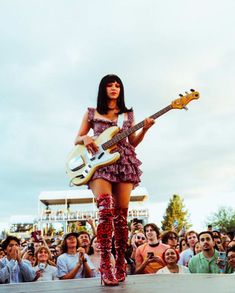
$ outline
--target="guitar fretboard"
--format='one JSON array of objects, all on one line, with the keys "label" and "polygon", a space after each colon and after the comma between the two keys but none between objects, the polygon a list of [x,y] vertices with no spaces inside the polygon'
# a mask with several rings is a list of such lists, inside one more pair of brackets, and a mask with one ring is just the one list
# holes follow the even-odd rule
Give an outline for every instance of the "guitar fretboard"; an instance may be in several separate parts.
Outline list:
[{"label": "guitar fretboard", "polygon": [[[144,120],[132,127],[127,130],[123,131],[123,132],[116,135],[110,140],[101,145],[105,151],[106,150],[108,149],[133,133],[144,126]],[[151,116],[149,117],[155,119],[156,119],[170,110],[173,109],[172,105],[169,105]]]}]

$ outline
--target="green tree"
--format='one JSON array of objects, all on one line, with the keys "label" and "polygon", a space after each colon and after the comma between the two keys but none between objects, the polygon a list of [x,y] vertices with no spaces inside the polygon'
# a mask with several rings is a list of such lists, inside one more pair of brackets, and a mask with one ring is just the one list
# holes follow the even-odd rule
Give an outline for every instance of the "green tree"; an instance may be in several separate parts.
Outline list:
[{"label": "green tree", "polygon": [[178,195],[174,194],[170,200],[164,216],[163,217],[162,226],[162,230],[165,231],[174,229],[177,233],[178,232],[184,227],[187,229],[191,227],[191,223],[190,225],[189,220],[188,210],[185,209],[185,206],[182,198]]},{"label": "green tree", "polygon": [[217,212],[213,213],[211,216],[210,215],[206,221],[207,226],[209,224],[210,224],[214,227],[218,228],[221,232],[225,232],[234,231],[235,229],[235,209],[234,209],[230,207],[227,207],[223,206],[225,207],[220,207]]}]

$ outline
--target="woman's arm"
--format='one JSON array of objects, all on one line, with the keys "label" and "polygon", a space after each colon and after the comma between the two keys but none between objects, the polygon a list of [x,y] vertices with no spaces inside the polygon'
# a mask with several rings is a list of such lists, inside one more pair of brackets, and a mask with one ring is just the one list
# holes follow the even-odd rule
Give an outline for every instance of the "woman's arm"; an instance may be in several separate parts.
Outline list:
[{"label": "woman's arm", "polygon": [[129,140],[130,144],[134,146],[135,147],[142,141],[145,135],[148,130],[155,122],[156,121],[152,118],[146,118],[144,121],[144,125],[142,129],[137,133],[134,133],[129,136]]},{"label": "woman's arm", "polygon": [[87,135],[91,127],[89,122],[88,119],[88,111],[87,111],[84,116],[79,130],[75,140],[75,145],[81,144],[85,144],[84,145],[90,153],[94,154],[98,151],[98,147],[95,142],[93,138]]}]

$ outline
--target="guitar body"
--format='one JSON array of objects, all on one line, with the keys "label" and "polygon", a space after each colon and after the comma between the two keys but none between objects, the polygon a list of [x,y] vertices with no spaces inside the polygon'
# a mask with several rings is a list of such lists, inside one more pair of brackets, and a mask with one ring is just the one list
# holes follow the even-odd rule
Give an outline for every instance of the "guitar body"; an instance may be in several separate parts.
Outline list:
[{"label": "guitar body", "polygon": [[86,184],[90,180],[94,173],[99,167],[109,165],[115,162],[120,158],[120,154],[118,152],[110,153],[112,148],[105,150],[102,148],[102,144],[106,142],[119,132],[119,129],[116,125],[107,129],[102,133],[98,137],[95,142],[99,148],[98,152],[93,155],[89,153],[84,145],[76,145],[75,147],[68,156],[66,167],[66,171],[71,180],[71,183],[78,186]]}]

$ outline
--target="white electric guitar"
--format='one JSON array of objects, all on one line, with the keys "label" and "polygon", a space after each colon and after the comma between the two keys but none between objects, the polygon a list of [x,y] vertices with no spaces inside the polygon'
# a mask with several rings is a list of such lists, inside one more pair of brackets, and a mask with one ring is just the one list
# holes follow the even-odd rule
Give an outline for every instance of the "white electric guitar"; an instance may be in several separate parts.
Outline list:
[{"label": "white electric guitar", "polygon": [[[101,167],[112,164],[120,158],[120,154],[117,152],[111,152],[117,143],[144,126],[144,121],[143,121],[124,131],[119,133],[120,129],[116,126],[113,126],[107,129],[102,133],[98,137],[95,141],[98,147],[98,152],[93,155],[89,153],[84,145],[76,145],[69,155],[67,160],[66,167],[66,171],[71,180],[69,184],[79,186],[87,183],[91,178],[96,170]],[[186,93],[186,95],[180,95],[180,98],[176,99],[168,106],[164,108],[150,117],[151,118],[156,119],[170,110],[175,109],[183,109],[183,108],[187,110],[186,105],[192,100],[199,98],[199,93],[191,89],[191,93]]]}]

